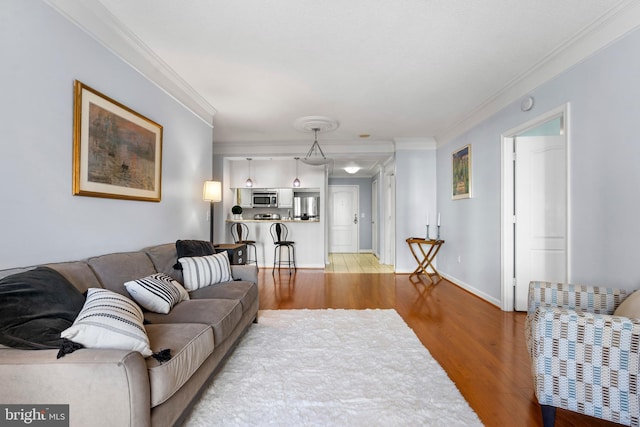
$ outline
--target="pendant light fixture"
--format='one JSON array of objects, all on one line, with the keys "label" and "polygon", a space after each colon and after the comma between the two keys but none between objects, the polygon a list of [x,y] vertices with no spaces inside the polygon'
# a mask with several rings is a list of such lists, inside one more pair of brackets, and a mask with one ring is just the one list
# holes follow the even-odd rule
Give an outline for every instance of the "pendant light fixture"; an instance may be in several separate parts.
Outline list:
[{"label": "pendant light fixture", "polygon": [[252,188],[254,184],[251,178],[251,163],[250,163],[252,159],[251,158],[247,158],[248,164],[248,177],[245,183],[245,186],[249,188]]},{"label": "pendant light fixture", "polygon": [[314,131],[314,141],[306,156],[300,160],[304,163],[309,165],[318,166],[327,165],[333,163],[332,159],[328,159],[325,155],[318,142],[318,132],[323,132],[332,131],[338,128],[339,124],[335,119],[323,116],[308,116],[304,117],[300,117],[294,121],[294,127],[301,131],[307,132]]},{"label": "pendant light fixture", "polygon": [[319,166],[320,165],[325,165],[331,162],[331,160],[327,159],[319,144],[317,140],[317,134],[320,129],[318,128],[313,128],[314,134],[314,141],[310,149],[305,157],[302,161],[307,164]]},{"label": "pendant light fixture", "polygon": [[295,178],[292,185],[293,185],[294,188],[299,188],[301,184],[301,183],[298,177],[298,162],[300,158],[299,157],[295,157],[296,165],[296,171]]}]

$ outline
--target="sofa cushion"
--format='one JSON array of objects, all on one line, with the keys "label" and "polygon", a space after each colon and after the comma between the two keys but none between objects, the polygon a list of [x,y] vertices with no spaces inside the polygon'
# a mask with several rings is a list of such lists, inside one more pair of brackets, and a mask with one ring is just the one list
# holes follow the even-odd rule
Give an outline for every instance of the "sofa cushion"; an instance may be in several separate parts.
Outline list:
[{"label": "sofa cushion", "polygon": [[24,272],[33,270],[37,267],[36,266],[33,266],[29,267],[22,267],[0,270],[0,279],[4,278],[5,277]]},{"label": "sofa cushion", "polygon": [[173,243],[167,243],[148,247],[143,249],[143,250],[151,260],[154,265],[157,272],[164,273],[172,277],[182,283],[182,273],[174,268],[178,258],[177,255],[176,245]]},{"label": "sofa cushion", "polygon": [[58,348],[62,342],[60,333],[70,326],[81,310],[85,301],[84,297],[66,278],[56,271],[46,267],[39,267],[34,269],[16,274],[0,279],[0,343],[7,346],[25,349],[37,349]]},{"label": "sofa cushion", "polygon": [[156,273],[151,275],[125,283],[125,287],[133,299],[140,305],[150,311],[161,313],[168,313],[172,307],[181,301],[189,299],[189,295],[179,283],[171,277],[163,273]]},{"label": "sofa cushion", "polygon": [[187,290],[191,291],[223,282],[227,282],[233,279],[227,252],[220,253],[201,257],[183,257],[178,260],[182,267],[184,285]]},{"label": "sofa cushion", "polygon": [[128,297],[129,295],[124,286],[126,282],[150,275],[157,272],[149,257],[144,252],[138,251],[139,252],[115,253],[90,258],[86,261],[90,266],[100,281],[103,287]]},{"label": "sofa cushion", "polygon": [[234,281],[232,282],[223,283],[213,286],[206,287],[190,292],[190,299],[226,299],[239,300],[246,312],[258,298],[258,286],[252,282],[242,281]]},{"label": "sofa cushion", "polygon": [[636,290],[624,299],[614,312],[614,315],[621,316],[633,319],[637,319],[640,318],[640,290]]},{"label": "sofa cushion", "polygon": [[144,316],[140,307],[131,299],[106,289],[92,288],[87,291],[87,300],[72,326],[61,332],[61,337],[82,345],[88,348],[111,349],[131,350],[140,352],[145,358],[152,354],[148,338],[143,324]]},{"label": "sofa cushion", "polygon": [[214,350],[214,341],[213,332],[210,326],[203,324],[151,324],[146,327],[152,350],[158,352],[167,348],[171,350],[171,359],[161,363],[153,358],[147,358],[146,362],[149,375],[152,407],[159,405],[171,397],[175,392],[179,390]]},{"label": "sofa cushion", "polygon": [[45,266],[55,270],[61,274],[82,293],[86,292],[88,288],[95,287],[101,287],[101,284],[91,268],[86,262],[80,261],[70,261],[72,262],[67,262],[47,264]]},{"label": "sofa cushion", "polygon": [[206,324],[212,327],[214,334],[214,341],[216,345],[222,342],[231,334],[242,318],[243,312],[241,302],[234,300],[221,299],[193,300],[185,301],[178,304],[167,314],[162,314],[150,312],[145,313],[145,318],[150,324],[183,323],[197,323]]}]

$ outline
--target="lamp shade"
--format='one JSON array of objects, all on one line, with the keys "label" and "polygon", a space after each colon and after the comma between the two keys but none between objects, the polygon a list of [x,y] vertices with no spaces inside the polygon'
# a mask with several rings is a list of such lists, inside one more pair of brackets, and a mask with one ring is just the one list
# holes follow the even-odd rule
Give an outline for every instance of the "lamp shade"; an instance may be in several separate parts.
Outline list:
[{"label": "lamp shade", "polygon": [[213,202],[220,202],[222,199],[222,195],[221,182],[217,181],[205,181],[204,185],[203,194],[203,200]]}]

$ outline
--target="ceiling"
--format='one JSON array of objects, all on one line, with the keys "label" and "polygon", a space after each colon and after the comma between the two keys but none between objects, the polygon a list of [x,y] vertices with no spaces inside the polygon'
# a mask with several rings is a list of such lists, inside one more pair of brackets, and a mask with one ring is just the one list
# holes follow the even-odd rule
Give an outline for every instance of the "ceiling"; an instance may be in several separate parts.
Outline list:
[{"label": "ceiling", "polygon": [[[214,142],[220,152],[250,155],[286,153],[303,157],[313,142],[313,135],[296,129],[293,122],[301,116],[327,116],[339,121],[338,129],[317,136],[326,156],[335,158],[334,176],[346,162],[361,161],[374,170],[400,144],[437,144],[458,135],[489,114],[524,96],[535,87],[615,39],[637,23],[621,28],[619,22],[637,2],[630,0],[348,0],[191,0],[179,2],[172,0],[45,0],[168,91],[214,128]],[[618,32],[602,30],[615,23]]]}]

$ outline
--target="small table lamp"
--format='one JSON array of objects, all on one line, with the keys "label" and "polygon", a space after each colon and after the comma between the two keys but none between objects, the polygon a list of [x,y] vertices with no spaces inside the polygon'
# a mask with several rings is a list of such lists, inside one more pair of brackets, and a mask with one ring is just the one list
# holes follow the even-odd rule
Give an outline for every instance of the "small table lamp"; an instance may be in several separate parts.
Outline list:
[{"label": "small table lamp", "polygon": [[221,182],[217,181],[205,181],[203,191],[203,200],[210,202],[210,240],[212,244],[213,242],[214,218],[214,203],[222,200]]}]

